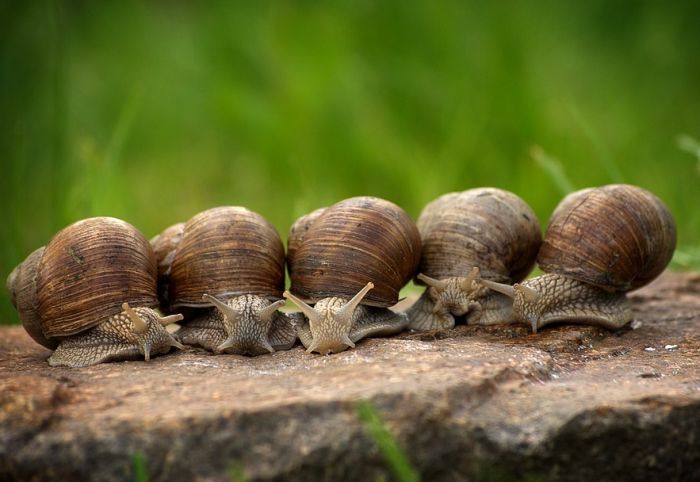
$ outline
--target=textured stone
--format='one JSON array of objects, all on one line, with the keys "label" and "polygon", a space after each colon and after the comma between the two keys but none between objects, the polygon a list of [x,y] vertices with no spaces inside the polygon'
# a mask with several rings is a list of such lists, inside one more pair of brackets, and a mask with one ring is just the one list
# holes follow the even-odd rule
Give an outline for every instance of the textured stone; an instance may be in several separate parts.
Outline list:
[{"label": "textured stone", "polygon": [[392,338],[363,340],[355,349],[326,357],[306,354],[301,347],[255,358],[212,354],[196,348],[144,361],[105,364],[81,369],[50,368],[45,361],[50,352],[33,342],[19,327],[0,328],[0,479],[30,480],[65,479],[98,480],[134,480],[133,453],[143,453],[151,480],[235,480],[231,475],[241,470],[249,480],[372,480],[391,477],[388,466],[357,414],[357,401],[369,399],[424,480],[700,480],[700,274],[668,274],[632,296],[637,327],[613,332],[585,326],[556,326],[531,335],[525,326],[459,327],[444,333],[407,334]]}]

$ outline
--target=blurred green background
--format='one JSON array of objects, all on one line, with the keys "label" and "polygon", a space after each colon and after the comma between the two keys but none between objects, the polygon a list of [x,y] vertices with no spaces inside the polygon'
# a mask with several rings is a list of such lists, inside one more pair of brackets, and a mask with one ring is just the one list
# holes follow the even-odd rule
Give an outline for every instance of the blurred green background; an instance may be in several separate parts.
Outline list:
[{"label": "blurred green background", "polygon": [[[543,224],[562,195],[570,189],[613,182],[633,183],[648,188],[665,200],[677,219],[680,246],[673,265],[680,269],[700,268],[700,49],[700,2],[543,1],[539,2],[390,1],[360,2],[2,2],[0,9],[0,184],[3,218],[0,223],[0,272],[4,278],[15,265],[64,226],[80,218],[105,214],[126,219],[151,237],[165,227],[215,205],[244,205],[265,215],[285,235],[293,220],[303,213],[353,195],[370,194],[393,200],[416,218],[424,204],[445,192],[487,185],[513,190],[533,206]],[[4,289],[0,298],[0,322],[17,321]]]}]

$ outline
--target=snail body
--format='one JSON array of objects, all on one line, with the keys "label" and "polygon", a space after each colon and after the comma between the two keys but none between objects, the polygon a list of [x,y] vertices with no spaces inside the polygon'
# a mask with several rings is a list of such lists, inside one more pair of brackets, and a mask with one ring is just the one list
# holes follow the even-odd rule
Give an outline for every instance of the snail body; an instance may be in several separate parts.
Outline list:
[{"label": "snail body", "polygon": [[496,188],[474,188],[466,191],[446,194],[429,203],[423,210],[417,222],[423,244],[421,262],[416,282],[427,285],[425,292],[407,311],[410,321],[410,328],[416,330],[439,330],[453,328],[456,316],[464,316],[468,324],[490,324],[507,322],[512,319],[512,301],[506,296],[475,282],[482,278],[510,285],[525,278],[532,268],[541,242],[539,222],[531,208],[515,194]]},{"label": "snail body", "polygon": [[385,336],[398,333],[406,328],[408,320],[405,314],[392,311],[388,307],[397,303],[399,291],[413,276],[418,265],[420,253],[420,236],[414,223],[402,209],[389,201],[373,197],[354,197],[301,218],[293,225],[289,237],[288,264],[292,288],[283,295],[294,302],[303,312],[305,319],[296,326],[298,336],[308,351],[324,354],[341,352],[367,336]]},{"label": "snail body", "polygon": [[166,268],[169,262],[167,295],[172,309],[195,308],[194,313],[178,333],[184,344],[198,345],[213,352],[247,355],[257,355],[291,348],[297,339],[292,324],[294,318],[277,310],[286,303],[282,298],[285,260],[283,244],[275,228],[259,214],[242,207],[216,207],[193,216],[181,229],[171,227],[177,238],[170,248],[161,251],[162,263]]},{"label": "snail body", "polygon": [[148,242],[141,233],[128,223],[115,218],[99,217],[79,221],[58,232],[47,245],[35,251],[8,276],[7,286],[24,327],[35,341],[54,351],[47,361],[53,366],[81,367],[108,361],[132,359],[142,356],[147,360],[154,354],[167,353],[171,347],[183,348],[181,344],[165,329],[166,325],[182,319],[181,314],[163,317],[153,309],[157,305],[155,256]]},{"label": "snail body", "polygon": [[533,331],[554,322],[567,322],[591,324],[616,330],[632,320],[632,314],[626,293],[649,283],[663,271],[670,261],[676,246],[676,233],[674,219],[662,201],[650,192],[636,186],[618,184],[580,190],[566,196],[554,211],[537,258],[537,263],[545,274],[512,286],[481,280],[481,285],[500,291],[513,299],[514,320],[530,325]]}]

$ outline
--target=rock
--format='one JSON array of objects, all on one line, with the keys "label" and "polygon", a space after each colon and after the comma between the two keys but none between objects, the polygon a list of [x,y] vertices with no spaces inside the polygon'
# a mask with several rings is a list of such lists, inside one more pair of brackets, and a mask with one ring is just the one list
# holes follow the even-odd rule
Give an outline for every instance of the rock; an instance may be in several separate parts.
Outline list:
[{"label": "rock", "polygon": [[524,326],[476,327],[460,326],[448,332],[413,334],[361,341],[355,349],[327,357],[307,355],[301,347],[256,358],[211,354],[194,348],[150,360],[106,364],[80,369],[50,368],[45,361],[50,352],[34,343],[18,326],[0,328],[0,479],[21,480],[71,479],[90,480],[134,480],[134,454],[142,454],[151,480],[234,480],[241,472],[247,480],[371,480],[391,478],[390,467],[357,412],[358,401],[370,401],[423,480],[699,480],[700,472],[700,275],[667,273],[656,282],[632,295],[637,323],[614,333],[586,326],[557,326],[531,335]]}]

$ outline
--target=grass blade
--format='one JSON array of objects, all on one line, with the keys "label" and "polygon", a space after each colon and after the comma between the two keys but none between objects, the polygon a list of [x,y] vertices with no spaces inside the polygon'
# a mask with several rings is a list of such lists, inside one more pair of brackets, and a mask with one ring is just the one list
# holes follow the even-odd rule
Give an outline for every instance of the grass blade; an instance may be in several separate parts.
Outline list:
[{"label": "grass blade", "polygon": [[146,464],[144,455],[140,452],[135,452],[132,457],[132,461],[134,473],[134,480],[137,482],[148,482],[149,478]]},{"label": "grass blade", "polygon": [[683,248],[677,248],[671,261],[671,267],[677,269],[688,271],[700,271],[700,247],[687,247]]},{"label": "grass blade", "polygon": [[586,137],[590,140],[598,155],[598,159],[601,165],[607,173],[610,182],[615,183],[624,183],[624,177],[618,165],[613,160],[611,156],[610,151],[605,144],[602,138],[587,119],[575,103],[569,103],[569,109],[572,114],[574,120],[579,126]]},{"label": "grass blade", "polygon": [[379,449],[396,479],[402,482],[416,482],[420,480],[418,474],[411,464],[408,458],[399,446],[394,438],[384,425],[381,419],[375,409],[370,402],[364,400],[359,403],[357,408],[358,414],[364,425],[377,445]]},{"label": "grass blade", "polygon": [[677,139],[677,144],[680,149],[696,157],[698,161],[697,168],[698,174],[700,174],[700,141],[686,134],[680,134]]},{"label": "grass blade", "polygon": [[533,146],[530,152],[532,158],[550,178],[560,191],[561,195],[565,195],[575,190],[574,184],[571,181],[566,174],[560,161],[546,153],[540,146]]}]

